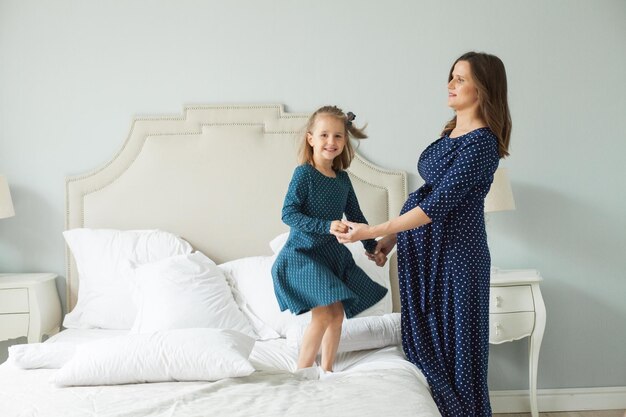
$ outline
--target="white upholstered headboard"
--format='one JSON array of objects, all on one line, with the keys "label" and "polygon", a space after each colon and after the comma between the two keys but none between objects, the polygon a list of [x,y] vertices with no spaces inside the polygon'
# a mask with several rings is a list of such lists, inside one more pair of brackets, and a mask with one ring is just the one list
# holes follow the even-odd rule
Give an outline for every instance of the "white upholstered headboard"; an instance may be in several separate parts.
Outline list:
[{"label": "white upholstered headboard", "polygon": [[[283,105],[209,105],[186,107],[182,116],[138,118],[133,121],[129,135],[122,148],[114,158],[101,168],[86,174],[66,179],[66,228],[161,229],[181,236],[218,263],[247,256],[270,254],[269,241],[289,228],[281,222],[282,204],[293,170],[297,164],[297,142],[310,114],[285,113]],[[407,196],[406,173],[378,168],[357,155],[349,170],[362,210],[370,223],[379,223],[398,214]],[[71,253],[67,249],[67,312],[75,306],[78,292],[78,274]],[[393,258],[391,267],[394,287],[394,309],[398,309],[396,266]]]}]

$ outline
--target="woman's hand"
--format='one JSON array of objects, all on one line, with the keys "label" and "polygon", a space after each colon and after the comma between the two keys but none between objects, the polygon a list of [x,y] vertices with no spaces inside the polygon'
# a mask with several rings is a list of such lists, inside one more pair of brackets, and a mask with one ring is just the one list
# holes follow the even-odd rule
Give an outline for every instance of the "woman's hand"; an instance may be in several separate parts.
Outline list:
[{"label": "woman's hand", "polygon": [[341,220],[336,220],[331,222],[330,230],[329,233],[335,236],[339,239],[339,235],[340,235],[348,231],[348,226],[344,224]]},{"label": "woman's hand", "polygon": [[392,251],[397,242],[397,238],[396,234],[392,234],[384,237],[379,240],[375,249],[374,253],[366,253],[369,259],[375,262],[377,266],[382,266],[386,263],[387,259],[387,255]]},{"label": "woman's hand", "polygon": [[367,256],[369,260],[373,261],[376,265],[380,267],[384,266],[387,261],[387,255],[381,251],[373,252],[375,253],[370,253],[366,251],[366,256]]},{"label": "woman's hand", "polygon": [[335,235],[340,243],[350,243],[371,238],[368,234],[370,227],[369,225],[365,224],[349,222],[343,219],[342,224],[348,229],[344,232]]},{"label": "woman's hand", "polygon": [[376,250],[375,248],[375,253],[379,251],[387,255],[392,251],[397,242],[397,234],[392,234],[385,236],[379,240],[378,239]]}]

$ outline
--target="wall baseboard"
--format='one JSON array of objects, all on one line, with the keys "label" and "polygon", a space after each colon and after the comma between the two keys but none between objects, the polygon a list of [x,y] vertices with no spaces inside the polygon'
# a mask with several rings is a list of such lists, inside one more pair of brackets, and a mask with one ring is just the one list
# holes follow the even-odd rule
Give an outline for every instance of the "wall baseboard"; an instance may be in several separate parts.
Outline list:
[{"label": "wall baseboard", "polygon": [[[538,408],[540,412],[565,411],[626,409],[626,387],[600,387],[595,388],[549,389],[540,389],[537,393]],[[491,391],[490,396],[493,413],[509,413],[530,412],[529,395],[528,390],[509,390],[507,391]]]}]

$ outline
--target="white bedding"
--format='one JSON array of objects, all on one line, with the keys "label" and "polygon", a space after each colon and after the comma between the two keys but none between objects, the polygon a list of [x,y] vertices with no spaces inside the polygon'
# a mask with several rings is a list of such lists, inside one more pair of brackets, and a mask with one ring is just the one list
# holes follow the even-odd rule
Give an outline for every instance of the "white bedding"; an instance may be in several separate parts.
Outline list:
[{"label": "white bedding", "polygon": [[[85,416],[96,417],[113,416],[252,416],[366,416],[427,417],[440,416],[429,392],[423,376],[414,366],[405,360],[399,347],[393,346],[375,350],[339,353],[334,374],[318,379],[306,379],[304,375],[294,373],[297,355],[297,350],[284,339],[257,341],[249,360],[258,371],[247,377],[223,379],[215,382],[172,382],[107,386],[59,388],[48,381],[58,370],[52,369],[23,370],[16,367],[10,362],[0,365],[0,417]],[[46,343],[79,343],[124,334],[120,331],[68,329],[56,335]]]},{"label": "white bedding", "polygon": [[[233,300],[250,323],[263,342],[256,342],[248,359],[255,371],[250,375],[209,382],[161,382],[123,385],[59,387],[49,382],[59,369],[20,369],[8,362],[0,366],[0,417],[214,416],[395,417],[431,417],[439,415],[422,374],[404,358],[400,349],[394,345],[376,350],[339,353],[335,365],[335,373],[318,380],[308,372],[296,371],[297,349],[284,338],[287,324],[295,323],[290,313],[277,313],[271,281],[268,241],[287,230],[279,215],[288,180],[296,165],[294,138],[300,136],[310,114],[286,113],[281,105],[232,105],[188,106],[182,115],[136,119],[121,151],[101,168],[67,179],[66,228],[83,237],[104,238],[81,240],[79,249],[68,240],[67,309],[74,320],[63,323],[67,329],[46,342],[72,345],[125,334],[135,323],[137,312],[132,270],[169,257],[191,253],[190,245],[219,264],[230,262],[236,279],[228,280]],[[377,167],[357,155],[348,169],[362,210],[371,223],[382,223],[401,210],[407,195],[407,173]],[[358,243],[358,260],[391,290],[397,313],[399,307],[395,267],[378,268],[364,258]],[[159,232],[160,239],[149,239],[149,245],[134,244],[152,230],[166,231],[187,241],[189,246]],[[241,259],[262,254],[264,269],[243,269]],[[394,305],[390,299],[373,307],[372,315],[391,314]],[[236,175],[222,175],[232,169],[232,160],[253,161],[238,165]],[[96,374],[108,374],[118,368],[106,365],[96,369]],[[45,351],[42,356],[30,355],[31,364],[46,363]],[[131,360],[128,369],[141,368],[142,360]],[[158,356],[180,362],[182,354]],[[47,365],[62,366],[65,355]],[[164,323],[156,320],[149,330]],[[158,314],[147,314],[148,319],[157,319]],[[130,232],[128,236],[118,235],[118,231]],[[166,318],[182,310],[175,308]],[[100,358],[98,354],[81,356]],[[262,283],[257,272],[263,272]],[[123,240],[110,240],[113,235]]]}]

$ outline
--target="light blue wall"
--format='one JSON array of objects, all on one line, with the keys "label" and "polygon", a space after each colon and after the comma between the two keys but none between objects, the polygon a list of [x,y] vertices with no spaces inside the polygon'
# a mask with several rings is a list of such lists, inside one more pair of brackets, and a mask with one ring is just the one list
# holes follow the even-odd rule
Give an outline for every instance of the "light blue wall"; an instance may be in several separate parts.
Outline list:
[{"label": "light blue wall", "polygon": [[[410,172],[410,189],[420,184],[414,168],[419,152],[434,139],[451,113],[446,107],[446,76],[453,59],[467,50],[486,51],[500,56],[507,66],[513,122],[511,157],[502,163],[509,168],[518,210],[493,214],[488,222],[494,263],[505,268],[539,268],[546,281],[541,285],[549,315],[540,359],[539,388],[626,386],[626,301],[626,172],[624,160],[626,153],[626,2],[620,0],[576,1],[572,0],[384,1],[191,1],[0,0],[0,170],[10,181],[17,217],[0,220],[0,272],[52,271],[64,276],[64,178],[101,166],[115,154],[126,137],[133,115],[179,114],[184,105],[202,103],[284,103],[289,111],[308,111],[333,102],[357,113],[359,122],[369,122],[370,139],[362,143],[360,153],[377,164]],[[492,390],[526,388],[526,341],[492,347],[489,382]]]}]

